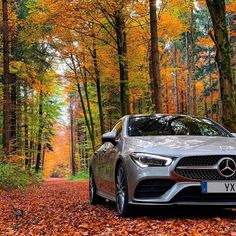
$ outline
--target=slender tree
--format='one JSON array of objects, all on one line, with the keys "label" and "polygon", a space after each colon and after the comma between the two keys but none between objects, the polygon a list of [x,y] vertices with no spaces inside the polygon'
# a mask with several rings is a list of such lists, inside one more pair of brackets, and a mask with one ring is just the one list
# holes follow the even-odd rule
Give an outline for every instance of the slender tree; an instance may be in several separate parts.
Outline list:
[{"label": "slender tree", "polygon": [[77,83],[77,87],[80,100],[84,116],[85,121],[88,131],[89,135],[91,139],[92,145],[93,150],[95,150],[95,146],[94,139],[92,131],[89,120],[87,114],[87,112],[83,96],[78,73],[77,68],[74,57],[71,53],[70,57],[72,65],[72,69],[76,79]]},{"label": "slender tree", "polygon": [[30,152],[29,147],[29,128],[28,111],[28,106],[27,102],[28,96],[28,90],[26,85],[25,84],[24,91],[24,142],[25,158],[25,164],[26,168],[30,168],[31,164]]},{"label": "slender tree", "polygon": [[222,108],[222,115],[223,113],[222,121],[224,125],[232,131],[236,131],[236,106],[234,84],[233,74],[231,60],[231,49],[228,34],[226,18],[226,11],[225,0],[206,0],[207,5],[210,13],[213,24],[214,33],[210,31],[209,33],[211,37],[215,44],[217,52],[216,55],[216,61],[218,66],[219,74],[220,88]]},{"label": "slender tree", "polygon": [[186,38],[186,60],[188,72],[187,85],[187,113],[197,115],[197,105],[196,84],[196,78],[195,74],[196,70],[195,65],[195,50],[196,44],[195,46],[196,38],[194,24],[195,18],[194,11],[194,7],[192,3],[190,6],[189,24],[189,29],[185,36]]},{"label": "slender tree", "polygon": [[176,43],[174,43],[174,69],[175,67],[174,74],[174,83],[175,99],[175,110],[176,114],[178,114],[180,110],[179,107],[179,91],[178,78],[177,63],[177,50]]},{"label": "slender tree", "polygon": [[43,98],[42,83],[41,85],[39,99],[39,111],[38,109],[39,117],[39,121],[38,138],[37,152],[36,163],[36,167],[35,165],[36,172],[39,172],[41,168],[42,156],[42,148],[43,132],[43,102]]},{"label": "slender tree", "polygon": [[93,50],[90,50],[91,56],[92,54],[94,70],[95,74],[96,85],[97,95],[97,101],[99,110],[99,114],[100,126],[101,134],[105,133],[104,118],[102,104],[101,86],[100,76],[100,72],[98,66],[97,51],[96,44],[94,41],[93,46]]},{"label": "slender tree", "polygon": [[153,99],[155,106],[155,110],[158,114],[162,112],[162,95],[161,88],[160,67],[160,63],[158,45],[158,34],[157,13],[157,4],[156,0],[149,0],[150,10],[150,20],[151,40],[151,66],[150,70],[151,74],[151,78],[153,89]]},{"label": "slender tree", "polygon": [[7,157],[10,153],[10,142],[11,144],[10,135],[10,71],[9,67],[10,61],[10,52],[9,31],[8,6],[8,1],[6,0],[2,0],[2,6],[3,26],[2,30],[3,36],[3,128],[2,132],[3,140],[3,147],[4,155]]},{"label": "slender tree", "polygon": [[129,96],[128,75],[128,70],[127,49],[127,42],[126,27],[126,23],[122,10],[118,9],[120,10],[115,11],[114,17],[115,21],[115,28],[117,39],[117,47],[119,59],[120,77],[120,94],[121,112],[122,116],[130,113],[129,100]]},{"label": "slender tree", "polygon": [[74,96],[72,93],[70,96],[70,110],[69,108],[70,114],[70,134],[71,140],[70,138],[71,148],[71,165],[72,175],[75,176],[77,172],[76,164],[75,153],[75,131],[74,133],[75,126],[74,113],[73,100]]},{"label": "slender tree", "polygon": [[107,36],[111,39],[111,43],[109,40],[103,40],[102,38],[98,38],[95,34],[90,35],[93,37],[110,46],[117,51],[118,60],[119,64],[120,90],[120,102],[121,114],[125,115],[130,113],[129,94],[129,74],[128,61],[127,30],[127,25],[128,17],[126,13],[127,7],[127,1],[117,1],[112,4],[106,1],[100,1],[96,0],[96,6],[97,10],[103,14],[104,20],[94,19],[93,13],[89,16],[109,35]]}]

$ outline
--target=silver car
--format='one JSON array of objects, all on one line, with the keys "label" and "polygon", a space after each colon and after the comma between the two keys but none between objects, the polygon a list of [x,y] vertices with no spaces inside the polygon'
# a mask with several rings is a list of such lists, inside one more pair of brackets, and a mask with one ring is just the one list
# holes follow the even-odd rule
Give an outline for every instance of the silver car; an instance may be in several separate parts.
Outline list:
[{"label": "silver car", "polygon": [[220,125],[209,119],[182,115],[135,115],[133,116],[126,116],[119,120],[110,133],[103,134],[102,138],[104,143],[94,154],[91,160],[90,171],[90,200],[91,204],[96,204],[104,199],[108,199],[116,202],[118,213],[123,216],[128,216],[135,205],[150,206],[175,205],[212,205],[232,207],[236,206],[236,138],[228,131]]}]

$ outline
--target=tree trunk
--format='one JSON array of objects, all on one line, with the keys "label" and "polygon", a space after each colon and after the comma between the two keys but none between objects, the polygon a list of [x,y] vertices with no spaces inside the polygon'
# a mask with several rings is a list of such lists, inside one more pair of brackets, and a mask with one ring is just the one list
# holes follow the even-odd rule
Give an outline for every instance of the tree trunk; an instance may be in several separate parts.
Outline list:
[{"label": "tree trunk", "polygon": [[189,39],[189,64],[188,62],[189,73],[191,85],[192,97],[191,101],[192,111],[191,113],[195,115],[197,115],[197,105],[196,86],[195,67],[195,40],[194,23],[194,11],[192,8],[191,15],[191,21]]},{"label": "tree trunk", "polygon": [[190,95],[191,87],[191,76],[189,72],[189,32],[187,32],[185,33],[186,49],[186,63],[188,66],[188,75],[186,81],[186,85],[187,89],[186,93],[187,93],[186,105],[187,109],[187,114],[191,114],[191,106],[190,108],[191,102],[191,93]]},{"label": "tree trunk", "polygon": [[226,15],[225,4],[225,0],[206,0],[206,1],[211,17],[213,23],[214,35],[212,33],[210,34],[216,46],[217,51],[216,56],[216,61],[218,66],[219,74],[220,86],[222,109],[222,119],[223,125],[233,132],[236,132],[236,113],[234,84],[232,68],[231,59],[231,51],[227,28]]},{"label": "tree trunk", "polygon": [[76,66],[74,58],[72,54],[70,55],[73,68],[73,71],[77,81],[77,84],[78,92],[81,104],[84,116],[86,126],[87,126],[88,131],[92,144],[93,152],[95,149],[94,141],[91,129],[87,115],[87,113],[83,97],[79,81],[79,77],[78,75]]},{"label": "tree trunk", "polygon": [[160,67],[160,62],[158,46],[158,37],[157,16],[157,12],[156,7],[157,3],[156,0],[149,0],[150,8],[150,20],[151,40],[151,67],[150,71],[151,73],[150,77],[152,82],[153,90],[153,100],[155,104],[155,109],[156,113],[162,113],[162,93],[161,88]]},{"label": "tree trunk", "polygon": [[70,117],[71,129],[71,133],[70,131],[71,135],[71,171],[73,176],[75,176],[77,172],[75,156],[75,143],[74,126],[74,121],[73,104],[73,98],[71,95],[70,100]]},{"label": "tree trunk", "polygon": [[86,126],[87,126],[89,135],[92,143],[92,147],[94,151],[95,150],[95,146],[93,137],[92,132],[89,121],[87,115],[87,113],[85,105],[83,98],[83,97],[81,89],[79,82],[77,82],[77,86],[79,95],[82,108],[85,120]]},{"label": "tree trunk", "polygon": [[42,151],[42,144],[43,128],[43,97],[42,88],[40,89],[40,93],[39,110],[39,122],[38,139],[37,152],[36,163],[36,167],[35,167],[37,174],[40,171],[41,167]]},{"label": "tree trunk", "polygon": [[186,50],[187,56],[186,54],[187,60],[188,73],[187,86],[187,101],[189,105],[187,107],[187,113],[190,114],[197,115],[197,104],[196,99],[197,101],[196,91],[196,87],[195,68],[195,41],[194,22],[194,12],[193,7],[192,5],[190,20],[189,18],[190,24],[190,28],[186,35]]},{"label": "tree trunk", "polygon": [[174,69],[175,67],[174,74],[174,85],[175,101],[175,113],[178,114],[179,112],[179,95],[178,80],[177,64],[177,51],[176,44],[174,44]]},{"label": "tree trunk", "polygon": [[88,91],[87,76],[86,70],[84,70],[84,87],[85,95],[88,111],[88,113],[90,121],[91,132],[92,136],[91,139],[92,137],[92,142],[95,147],[95,139],[94,124],[91,108],[90,103]]},{"label": "tree trunk", "polygon": [[[213,120],[213,95],[212,80],[212,73],[210,69],[209,69],[209,77],[210,93],[210,116]],[[209,46],[208,48],[208,62],[209,68],[211,67],[211,50]]]},{"label": "tree trunk", "polygon": [[28,107],[27,103],[28,95],[27,86],[25,82],[24,93],[24,143],[25,159],[25,165],[27,169],[29,169],[31,165],[31,160],[29,146],[29,135],[28,118]]},{"label": "tree trunk", "polygon": [[[31,164],[34,165],[35,163],[36,144],[34,131],[34,127],[31,125],[28,134],[29,132],[29,155],[31,159]],[[34,111],[34,110],[36,106],[34,102],[32,105],[28,107],[29,109],[29,115],[33,117],[34,117],[34,113],[37,111]],[[30,90],[32,91],[28,91],[31,93],[27,95],[32,99],[35,95],[33,90]],[[28,118],[27,121],[28,123]],[[28,127],[29,129],[29,126]]]},{"label": "tree trunk", "polygon": [[16,75],[14,74],[10,74],[10,112],[10,154],[12,155],[16,155],[17,145],[16,141],[17,133],[17,115],[16,111],[17,103],[17,96],[16,79]]},{"label": "tree trunk", "polygon": [[229,25],[230,29],[229,27],[230,32],[231,32],[229,36],[231,38],[229,38],[232,51],[232,56],[233,54],[232,61],[233,73],[234,81],[236,81],[236,22],[235,24],[236,20],[236,11],[233,12],[235,13],[228,14],[229,20]]},{"label": "tree trunk", "polygon": [[32,163],[30,164],[34,165],[35,163],[35,145],[36,147],[34,140],[34,138],[32,133],[31,131],[30,144],[30,155],[31,161]]},{"label": "tree trunk", "polygon": [[96,81],[97,97],[97,101],[99,110],[99,114],[100,124],[101,135],[105,133],[104,119],[102,105],[101,87],[100,76],[100,72],[98,68],[97,57],[97,53],[96,46],[94,43],[92,55],[93,59],[93,63],[94,67]]},{"label": "tree trunk", "polygon": [[181,93],[181,97],[180,110],[180,114],[185,114],[186,110],[185,112],[185,103],[184,96],[184,92],[182,89]]},{"label": "tree trunk", "polygon": [[45,157],[46,151],[46,146],[44,143],[42,153],[42,170],[44,170]]},{"label": "tree trunk", "polygon": [[2,29],[3,39],[3,128],[2,132],[3,142],[3,149],[5,157],[9,158],[8,157],[10,154],[10,141],[11,143],[10,136],[10,102],[11,104],[10,97],[10,71],[9,67],[10,61],[10,48],[9,43],[10,45],[9,38],[9,30],[8,9],[8,4],[7,0],[2,0],[2,5],[3,25]]},{"label": "tree trunk", "polygon": [[22,117],[23,119],[22,108],[22,104],[23,102],[21,94],[21,85],[20,81],[17,81],[16,85],[17,89],[16,88],[17,92],[16,112],[17,116],[16,122],[17,138],[16,142],[17,144],[17,149],[18,155],[23,156],[24,154],[24,149],[23,132],[23,122]]},{"label": "tree trunk", "polygon": [[203,95],[204,103],[204,114],[207,118],[208,116],[208,111],[207,96],[208,96],[206,92],[207,88],[207,82],[205,81],[203,81],[204,91]]},{"label": "tree trunk", "polygon": [[117,10],[115,13],[116,30],[117,40],[117,45],[119,60],[120,80],[120,94],[121,112],[122,116],[126,115],[130,113],[129,104],[129,96],[128,75],[128,68],[127,51],[126,32],[125,33],[126,27],[125,20],[123,15],[121,11]]},{"label": "tree trunk", "polygon": [[165,98],[166,108],[166,112],[168,115],[169,111],[169,98],[168,87],[168,83],[166,79],[165,86],[165,91],[166,95],[165,93],[166,100]]}]

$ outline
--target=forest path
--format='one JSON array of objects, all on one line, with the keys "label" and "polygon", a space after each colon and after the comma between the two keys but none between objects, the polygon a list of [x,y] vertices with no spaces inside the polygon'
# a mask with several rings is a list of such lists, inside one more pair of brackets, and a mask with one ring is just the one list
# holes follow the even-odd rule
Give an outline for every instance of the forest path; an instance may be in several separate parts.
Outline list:
[{"label": "forest path", "polygon": [[232,210],[222,210],[216,211],[191,208],[153,209],[139,209],[134,217],[126,218],[120,218],[116,212],[114,204],[108,202],[97,206],[90,206],[88,198],[88,182],[84,181],[74,182],[61,179],[49,179],[42,184],[23,191],[13,191],[7,194],[15,207],[22,209],[24,212],[24,216],[19,218],[17,225],[13,216],[11,207],[6,199],[6,193],[0,192],[0,235],[99,235],[134,235],[165,236],[169,235],[188,236],[213,235],[236,236],[236,211]]}]

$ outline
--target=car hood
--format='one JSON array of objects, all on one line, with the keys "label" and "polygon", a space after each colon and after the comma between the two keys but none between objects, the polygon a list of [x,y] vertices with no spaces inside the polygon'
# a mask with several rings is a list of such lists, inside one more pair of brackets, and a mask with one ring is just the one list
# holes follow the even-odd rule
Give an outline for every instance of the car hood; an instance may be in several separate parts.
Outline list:
[{"label": "car hood", "polygon": [[127,137],[125,143],[126,143],[125,148],[125,152],[138,152],[153,153],[161,155],[168,155],[178,157],[194,155],[196,156],[205,155],[236,155],[236,138],[226,137],[218,137],[196,136],[146,136],[144,137]]}]

